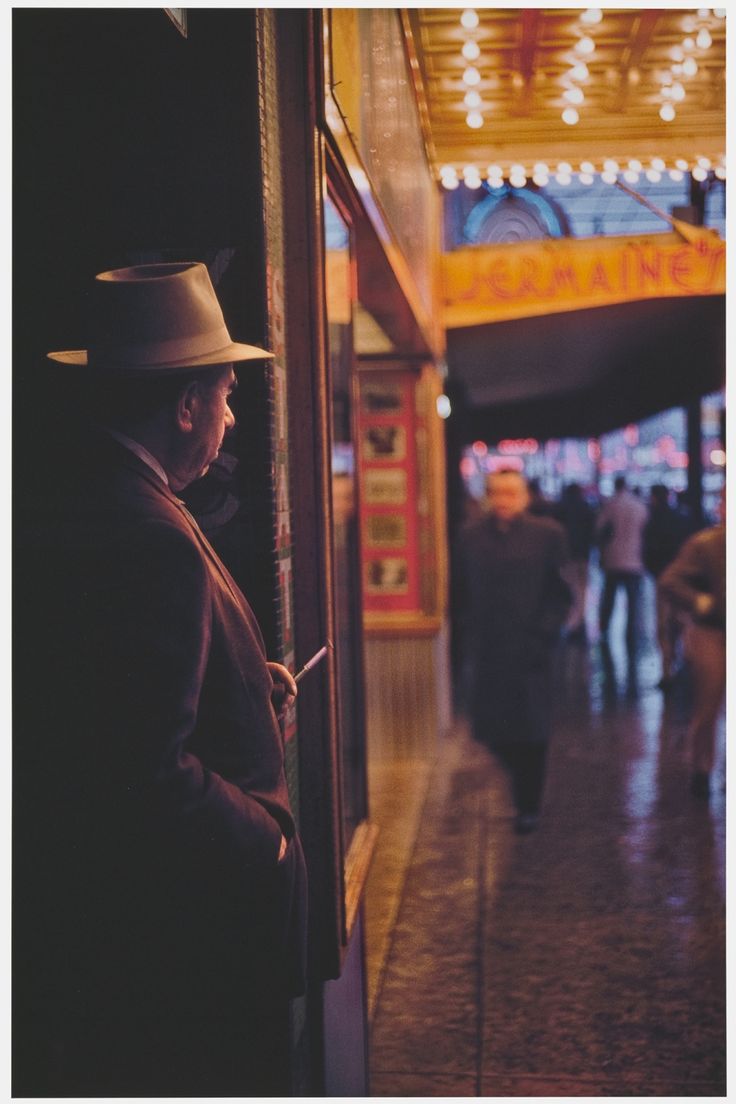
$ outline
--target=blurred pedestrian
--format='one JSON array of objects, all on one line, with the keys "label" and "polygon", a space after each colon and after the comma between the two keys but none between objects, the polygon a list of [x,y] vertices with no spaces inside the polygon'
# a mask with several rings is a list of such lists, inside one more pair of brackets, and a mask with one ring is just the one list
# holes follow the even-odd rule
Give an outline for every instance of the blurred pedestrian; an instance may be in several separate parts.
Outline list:
[{"label": "blurred pedestrian", "polygon": [[[657,583],[663,571],[675,557],[688,533],[686,520],[669,502],[669,489],[663,484],[656,484],[651,487],[649,517],[644,528],[643,539],[643,553],[645,567]],[[681,616],[664,589],[656,585],[656,600],[657,636],[661,655],[662,673],[658,688],[666,690],[672,686],[675,672],[677,647],[682,628]]]},{"label": "blurred pedestrian", "polygon": [[691,791],[697,797],[707,799],[710,792],[710,776],[714,762],[716,727],[725,692],[726,680],[726,564],[725,491],[721,500],[721,518],[719,524],[696,533],[685,542],[676,558],[661,575],[659,585],[672,601],[688,612],[691,618],[685,637],[686,655],[692,671],[694,688],[693,710],[688,736],[692,772]]},{"label": "blurred pedestrian", "polygon": [[552,516],[554,508],[552,503],[546,498],[541,488],[541,484],[539,478],[533,478],[527,483],[529,498],[528,513],[537,516]]},{"label": "blurred pedestrian", "polygon": [[489,513],[462,531],[458,557],[465,623],[473,665],[470,702],[474,737],[497,755],[510,773],[517,814],[516,831],[527,832],[537,827],[543,789],[550,728],[551,676],[551,653],[570,604],[570,590],[562,575],[568,557],[564,530],[554,519],[531,516],[527,510],[529,496],[525,479],[517,471],[501,471],[488,476]]},{"label": "blurred pedestrian", "polygon": [[627,488],[625,477],[617,476],[614,486],[614,495],[602,505],[596,524],[596,535],[600,550],[601,566],[604,572],[604,583],[599,612],[600,633],[606,639],[618,587],[624,587],[627,598],[626,646],[630,657],[636,650],[638,627],[638,612],[641,580],[644,568],[642,542],[648,512],[644,503]]},{"label": "blurred pedestrian", "polygon": [[573,603],[566,624],[568,639],[586,641],[585,619],[586,600],[588,581],[590,552],[592,547],[595,523],[594,511],[584,498],[580,484],[572,483],[565,487],[555,515],[566,531],[570,556],[570,562],[567,569],[567,577],[572,593]]}]

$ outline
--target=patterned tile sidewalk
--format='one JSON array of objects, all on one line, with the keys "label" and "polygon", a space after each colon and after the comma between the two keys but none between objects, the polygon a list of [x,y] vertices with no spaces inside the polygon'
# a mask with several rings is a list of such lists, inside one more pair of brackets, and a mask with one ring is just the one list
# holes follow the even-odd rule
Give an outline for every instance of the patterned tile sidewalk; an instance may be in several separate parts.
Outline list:
[{"label": "patterned tile sidewalk", "polygon": [[376,1001],[371,1034],[371,1094],[377,1096],[725,1096],[725,800],[723,767],[716,774],[710,806],[690,798],[684,748],[687,699],[684,691],[667,702],[656,689],[656,659],[644,649],[633,680],[620,654],[603,664],[596,644],[589,649],[568,647],[559,656],[559,696],[541,829],[531,836],[515,836],[505,776],[490,755],[470,739],[462,721],[443,743],[432,776]]}]

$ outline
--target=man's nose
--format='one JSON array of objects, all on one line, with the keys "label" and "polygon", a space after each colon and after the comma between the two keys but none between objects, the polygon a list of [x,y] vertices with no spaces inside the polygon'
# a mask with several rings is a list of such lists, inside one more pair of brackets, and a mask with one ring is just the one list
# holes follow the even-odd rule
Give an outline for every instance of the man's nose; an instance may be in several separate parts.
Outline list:
[{"label": "man's nose", "polygon": [[236,423],[235,417],[230,407],[227,405],[225,415],[225,430],[229,431],[233,429]]}]

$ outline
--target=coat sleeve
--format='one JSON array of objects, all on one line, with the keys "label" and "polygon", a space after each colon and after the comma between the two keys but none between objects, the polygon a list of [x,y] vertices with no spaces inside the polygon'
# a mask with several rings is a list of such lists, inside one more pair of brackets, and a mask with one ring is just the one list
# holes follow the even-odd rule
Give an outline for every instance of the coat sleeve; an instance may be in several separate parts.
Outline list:
[{"label": "coat sleeve", "polygon": [[696,620],[713,621],[713,611],[709,610],[706,616],[702,617],[697,608],[698,599],[706,594],[716,599],[709,571],[701,532],[687,539],[676,557],[658,578],[658,585],[662,590],[675,604],[691,613]]},{"label": "coat sleeve", "polygon": [[550,531],[547,542],[546,571],[543,592],[542,606],[536,619],[539,635],[545,639],[552,640],[562,627],[570,607],[572,599],[571,591],[564,574],[569,561],[569,552],[566,534],[558,523],[550,524]]},{"label": "coat sleeve", "polygon": [[[101,629],[92,661],[102,722],[117,750],[117,768],[129,794],[155,822],[184,832],[196,847],[200,841],[221,845],[249,865],[276,864],[281,842],[281,827],[259,802],[206,764],[188,745],[196,723],[212,637],[212,605],[208,572],[198,547],[186,533],[170,524],[157,522],[140,525],[120,549],[116,577],[96,599],[100,616],[94,619]],[[233,778],[238,776],[239,760],[247,761],[248,747],[233,748]]]}]

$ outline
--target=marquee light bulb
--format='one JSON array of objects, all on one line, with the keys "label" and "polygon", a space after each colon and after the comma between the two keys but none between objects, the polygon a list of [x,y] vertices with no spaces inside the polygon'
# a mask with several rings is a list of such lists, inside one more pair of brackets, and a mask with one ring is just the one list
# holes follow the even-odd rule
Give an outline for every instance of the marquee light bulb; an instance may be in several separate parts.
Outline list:
[{"label": "marquee light bulb", "polygon": [[594,184],[594,177],[592,174],[585,172],[581,172],[579,175],[579,179],[582,184],[588,186]]},{"label": "marquee light bulb", "polygon": [[558,184],[562,186],[566,186],[570,184],[572,179],[571,174],[561,173],[557,173],[555,178]]},{"label": "marquee light bulb", "polygon": [[712,37],[707,29],[708,28],[701,28],[696,38],[696,44],[700,50],[707,50],[712,44]]},{"label": "marquee light bulb", "polygon": [[600,23],[602,18],[602,12],[600,9],[588,8],[580,17],[580,21],[585,24],[592,25]]},{"label": "marquee light bulb", "polygon": [[633,170],[629,169],[624,174],[624,178],[628,183],[633,184],[638,183],[639,179],[639,173]]},{"label": "marquee light bulb", "polygon": [[689,167],[689,163],[684,159],[680,158],[675,161],[676,168],[684,172],[688,171]]},{"label": "marquee light bulb", "polygon": [[563,93],[563,97],[569,104],[579,105],[584,102],[584,94],[582,88],[577,87],[566,89]]},{"label": "marquee light bulb", "polygon": [[584,61],[578,61],[569,71],[568,76],[572,79],[578,82],[583,82],[589,79],[589,70]]},{"label": "marquee light bulb", "polygon": [[479,19],[477,12],[473,9],[467,9],[463,11],[460,20],[461,24],[465,29],[472,30],[478,27]]},{"label": "marquee light bulb", "polygon": [[572,172],[572,166],[568,163],[562,162],[558,163],[557,170],[558,174],[566,175],[570,175]]},{"label": "marquee light bulb", "polygon": [[442,177],[442,186],[447,190],[456,190],[459,186],[459,181],[456,176],[452,177],[448,175]]},{"label": "marquee light bulb", "polygon": [[661,106],[659,113],[660,116],[663,121],[668,122],[673,121],[676,115],[674,106],[670,103],[666,103]]},{"label": "marquee light bulb", "polygon": [[466,124],[473,129],[477,129],[483,126],[484,120],[483,116],[478,110],[472,110],[466,116]]},{"label": "marquee light bulb", "polygon": [[601,177],[602,181],[608,184],[615,184],[617,179],[617,172],[607,171],[602,172]]},{"label": "marquee light bulb", "polygon": [[692,178],[700,182],[704,182],[707,178],[707,171],[700,166],[698,166],[693,169],[692,174]]},{"label": "marquee light bulb", "polygon": [[646,171],[646,177],[649,182],[653,183],[657,183],[661,181],[662,173],[652,168],[651,168]]},{"label": "marquee light bulb", "polygon": [[450,416],[452,409],[450,400],[447,395],[442,394],[437,397],[436,402],[437,412],[441,418],[446,419]]},{"label": "marquee light bulb", "polygon": [[631,171],[636,172],[641,172],[642,168],[642,163],[637,159],[633,159],[628,162],[628,167]]},{"label": "marquee light bulb", "polygon": [[710,159],[704,156],[697,157],[697,162],[698,166],[705,170],[710,170],[712,163]]},{"label": "marquee light bulb", "polygon": [[586,161],[581,163],[580,168],[581,172],[585,174],[595,174],[595,167],[592,162]]},{"label": "marquee light bulb", "polygon": [[465,42],[462,48],[462,54],[465,59],[469,61],[475,61],[480,55],[480,48],[477,42],[470,40]]},{"label": "marquee light bulb", "polygon": [[572,107],[567,107],[562,113],[562,120],[568,125],[575,125],[579,120],[579,115],[576,109]]},{"label": "marquee light bulb", "polygon": [[671,180],[678,183],[684,179],[684,174],[682,170],[678,169],[671,169],[668,174]]},{"label": "marquee light bulb", "polygon": [[477,68],[470,66],[465,71],[463,75],[463,82],[469,86],[475,86],[479,84],[481,80],[480,74]]},{"label": "marquee light bulb", "polygon": [[575,52],[585,56],[589,56],[593,54],[595,50],[595,42],[590,36],[583,36],[575,43],[574,48]]},{"label": "marquee light bulb", "polygon": [[469,90],[465,95],[464,100],[464,104],[471,109],[479,108],[481,105],[481,96],[476,90]]},{"label": "marquee light bulb", "polygon": [[608,173],[616,174],[620,171],[620,167],[617,161],[610,159],[606,159],[604,163],[604,170]]},{"label": "marquee light bulb", "polygon": [[681,46],[674,46],[670,51],[670,56],[673,61],[677,63],[680,63],[684,61],[684,52]]}]

